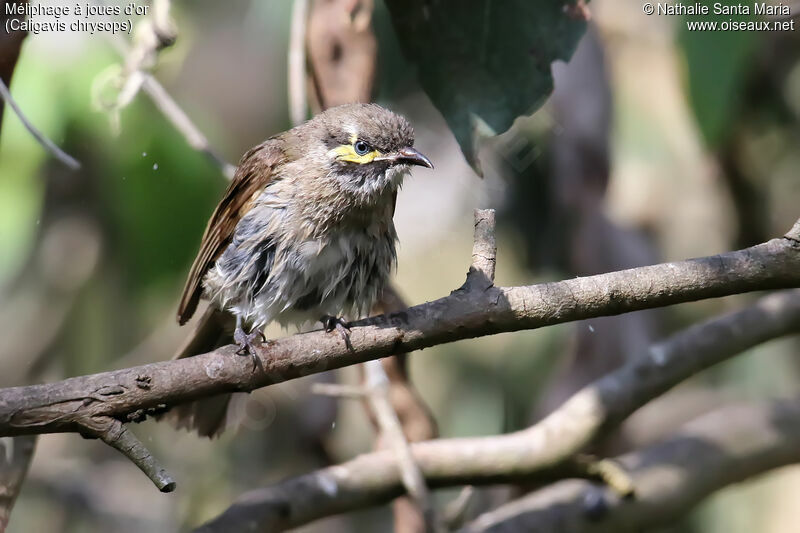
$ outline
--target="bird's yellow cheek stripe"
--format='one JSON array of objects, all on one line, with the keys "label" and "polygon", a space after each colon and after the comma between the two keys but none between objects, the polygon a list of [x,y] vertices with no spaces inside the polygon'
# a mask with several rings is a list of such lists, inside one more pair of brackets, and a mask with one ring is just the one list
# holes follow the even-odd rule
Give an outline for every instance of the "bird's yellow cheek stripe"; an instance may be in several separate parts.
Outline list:
[{"label": "bird's yellow cheek stripe", "polygon": [[362,164],[368,163],[372,162],[375,158],[380,156],[381,154],[378,150],[374,150],[363,155],[358,155],[355,151],[353,145],[341,145],[331,150],[329,154],[336,158],[337,160]]}]

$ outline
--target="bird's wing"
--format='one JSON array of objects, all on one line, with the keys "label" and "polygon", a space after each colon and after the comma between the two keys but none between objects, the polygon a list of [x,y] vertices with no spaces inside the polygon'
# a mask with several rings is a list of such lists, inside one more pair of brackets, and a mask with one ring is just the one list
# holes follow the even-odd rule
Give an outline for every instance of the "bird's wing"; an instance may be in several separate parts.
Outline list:
[{"label": "bird's wing", "polygon": [[242,158],[231,182],[209,221],[202,239],[200,249],[190,271],[181,299],[177,316],[179,324],[183,325],[191,318],[195,311],[202,293],[202,281],[205,275],[230,242],[235,228],[238,222],[264,187],[273,179],[275,167],[285,161],[286,156],[281,148],[281,142],[276,139],[270,139],[249,150]]}]

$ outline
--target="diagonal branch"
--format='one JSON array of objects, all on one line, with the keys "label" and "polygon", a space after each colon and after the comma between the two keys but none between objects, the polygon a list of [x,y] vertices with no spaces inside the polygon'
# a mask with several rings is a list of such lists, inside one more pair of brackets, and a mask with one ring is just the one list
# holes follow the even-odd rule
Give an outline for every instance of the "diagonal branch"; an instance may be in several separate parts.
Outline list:
[{"label": "diagonal branch", "polygon": [[263,346],[257,354],[261,364],[256,372],[248,358],[235,356],[237,346],[227,346],[203,355],[62,380],[56,383],[0,389],[0,436],[78,431],[96,417],[112,417],[124,422],[142,419],[148,410],[159,409],[225,392],[247,391],[306,375],[457,340],[526,329],[752,291],[800,286],[800,244],[788,238],[780,238],[746,249],[710,257],[667,263],[545,284],[516,287],[491,287],[483,291],[457,290],[445,297],[401,311],[354,322],[350,333],[350,350],[336,333],[317,331],[283,338]]},{"label": "diagonal branch", "polygon": [[[540,422],[524,430],[500,436],[435,440],[411,445],[414,457],[430,486],[501,483],[522,480],[544,482],[569,475],[577,478],[583,469],[572,460],[588,443],[620,423],[635,410],[690,376],[767,340],[800,331],[800,290],[791,290],[766,296],[750,307],[691,327],[663,341],[627,364],[584,388]],[[246,494],[221,515],[197,530],[204,533],[242,530],[244,524],[258,524],[258,531],[274,531],[296,526],[326,516],[380,504],[401,493],[402,486],[394,454],[383,451],[360,456],[348,462],[287,480]]]},{"label": "diagonal branch", "polygon": [[800,462],[800,400],[730,406],[713,411],[687,424],[666,441],[619,458],[636,483],[636,498],[622,500],[608,490],[581,480],[566,480],[546,487],[482,515],[459,531],[465,533],[523,531],[531,533],[617,533],[646,531],[673,523],[712,492],[775,468]]},{"label": "diagonal branch", "polygon": [[170,475],[162,468],[149,451],[134,435],[131,431],[118,420],[107,418],[103,428],[97,431],[96,436],[110,446],[116,449],[134,463],[154,484],[160,491],[166,493],[174,491],[176,484]]},{"label": "diagonal branch", "polygon": [[15,113],[24,126],[42,147],[63,164],[72,170],[76,170],[80,168],[80,163],[74,158],[65,152],[36,128],[26,117],[12,96],[9,89],[4,82],[0,78],[0,99],[4,100]]},{"label": "diagonal branch", "polygon": [[108,106],[112,114],[112,122],[117,121],[114,117],[121,109],[129,104],[140,89],[148,95],[159,110],[184,138],[191,148],[206,155],[220,170],[228,180],[232,179],[236,168],[215,151],[206,137],[166,90],[148,70],[155,64],[157,51],[172,44],[177,35],[172,22],[169,18],[169,1],[163,0],[155,7],[153,20],[140,29],[144,36],[135,47],[130,47],[126,39],[119,35],[106,34],[109,42],[125,60],[125,86],[116,101]]}]

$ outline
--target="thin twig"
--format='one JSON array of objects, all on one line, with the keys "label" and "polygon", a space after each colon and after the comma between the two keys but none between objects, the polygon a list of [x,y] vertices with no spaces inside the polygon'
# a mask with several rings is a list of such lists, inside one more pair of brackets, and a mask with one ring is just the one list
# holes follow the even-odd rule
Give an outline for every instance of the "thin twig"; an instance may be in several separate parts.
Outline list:
[{"label": "thin twig", "polygon": [[184,137],[189,145],[194,149],[203,153],[218,166],[223,174],[228,180],[232,179],[235,173],[236,167],[223,159],[211,146],[208,140],[158,81],[151,74],[145,74],[142,88],[150,97],[156,106],[173,125]]},{"label": "thin twig", "polygon": [[410,446],[404,435],[402,427],[389,398],[389,382],[380,360],[374,360],[364,363],[365,379],[366,388],[368,392],[367,400],[375,415],[380,432],[380,437],[385,440],[397,459],[397,465],[400,470],[402,483],[407,492],[421,512],[425,520],[427,531],[438,531],[442,529],[437,522],[435,511],[424,477],[411,452]]},{"label": "thin twig", "polygon": [[449,530],[454,530],[461,526],[466,520],[467,513],[475,495],[475,488],[471,485],[466,485],[460,492],[456,498],[449,502],[445,508],[444,515],[445,524]]},{"label": "thin twig", "polygon": [[118,450],[136,465],[154,484],[162,492],[168,493],[175,490],[176,484],[170,475],[163,469],[150,452],[135,436],[130,430],[119,421],[114,419],[101,420],[102,430],[95,432],[97,436],[107,444]]},{"label": "thin twig", "polygon": [[309,0],[294,0],[292,12],[288,57],[288,89],[289,113],[292,124],[296,126],[307,119],[307,87],[306,64],[306,35],[308,19],[308,8]]},{"label": "thin twig", "polygon": [[78,170],[81,166],[80,162],[62,150],[49,139],[40,132],[26,117],[14,99],[5,83],[0,78],[0,95],[4,101],[8,104],[28,131],[37,141],[41,145],[57,159],[63,164],[72,170]]},{"label": "thin twig", "polygon": [[[145,70],[135,70],[127,75],[130,76],[136,75],[141,81],[140,88],[148,95],[159,110],[173,125],[193,149],[203,153],[219,168],[224,176],[229,180],[233,178],[236,167],[225,160],[212,148],[208,140],[155,77]],[[126,59],[126,65],[129,69],[142,64],[128,59],[133,52],[122,35],[114,35],[106,32],[105,34],[109,42],[119,55]],[[158,33],[158,27],[170,27],[167,16],[162,14],[163,21],[155,28],[153,28],[153,32]],[[168,42],[168,39],[163,36],[156,39],[156,42]],[[165,8],[158,12],[163,12]]]}]

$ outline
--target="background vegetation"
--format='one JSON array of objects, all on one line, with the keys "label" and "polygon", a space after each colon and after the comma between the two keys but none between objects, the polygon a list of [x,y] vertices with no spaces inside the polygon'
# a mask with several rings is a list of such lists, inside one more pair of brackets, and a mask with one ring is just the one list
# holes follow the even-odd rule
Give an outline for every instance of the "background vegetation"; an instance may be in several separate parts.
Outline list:
[{"label": "background vegetation", "polygon": [[[471,248],[473,207],[499,209],[497,284],[524,284],[720,252],[782,235],[797,218],[800,201],[800,50],[797,33],[688,33],[677,18],[642,15],[639,3],[626,0],[599,0],[591,4],[591,22],[570,63],[554,63],[555,93],[533,114],[519,118],[509,133],[482,144],[482,180],[466,162],[448,120],[469,154],[474,138],[460,98],[442,115],[434,105],[457,89],[443,84],[432,90],[430,76],[447,68],[448,50],[427,43],[413,24],[392,26],[390,9],[377,0],[373,20],[378,43],[377,100],[409,117],[417,132],[417,147],[434,161],[437,171],[409,178],[399,198],[396,219],[401,244],[396,286],[410,304],[438,298],[462,283]],[[173,322],[178,296],[208,216],[226,183],[218,168],[188,144],[143,94],[122,111],[119,132],[110,126],[108,113],[95,108],[100,80],[120,60],[103,36],[69,33],[28,36],[10,88],[29,119],[84,166],[72,173],[49,157],[9,111],[4,114],[0,139],[0,386],[47,381],[170,358],[185,333]],[[333,375],[294,381],[253,393],[246,427],[210,442],[149,420],[135,431],[180,481],[177,493],[162,495],[124,458],[101,443],[70,434],[43,435],[8,531],[173,531],[217,516],[242,491],[372,449],[374,434],[361,405],[309,394],[313,380],[358,381],[356,371],[348,368]],[[487,435],[524,428],[581,386],[675,329],[753,299],[741,296],[434,347],[409,358],[411,377],[432,411],[442,436]],[[291,3],[279,0],[226,2],[197,1],[172,5],[180,39],[159,56],[155,75],[208,137],[212,146],[229,162],[266,137],[289,127],[286,75]],[[655,440],[680,423],[728,400],[794,395],[800,387],[797,338],[769,342],[717,368],[702,373],[640,412],[597,450],[612,455]],[[716,494],[670,530],[685,532],[791,532],[799,521],[800,470],[793,466]],[[521,59],[518,45],[510,41],[496,45],[508,62],[500,65],[525,97],[512,108],[502,92],[463,96],[471,102],[495,99],[512,118],[543,103],[543,97],[513,76]],[[303,531],[375,531],[390,528],[389,507],[324,520]],[[489,110],[477,115],[499,132],[512,121]],[[505,499],[507,488],[483,492],[478,507]],[[464,25],[481,20],[474,2],[464,2]],[[533,34],[550,44],[556,41],[522,26],[510,36]],[[416,66],[414,53],[434,56],[426,68]],[[513,1],[508,13],[533,4]],[[270,328],[268,337],[287,334]]]}]

